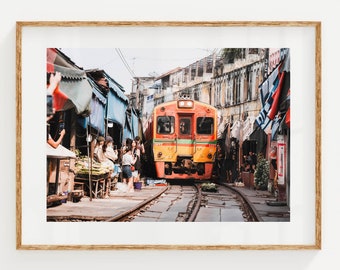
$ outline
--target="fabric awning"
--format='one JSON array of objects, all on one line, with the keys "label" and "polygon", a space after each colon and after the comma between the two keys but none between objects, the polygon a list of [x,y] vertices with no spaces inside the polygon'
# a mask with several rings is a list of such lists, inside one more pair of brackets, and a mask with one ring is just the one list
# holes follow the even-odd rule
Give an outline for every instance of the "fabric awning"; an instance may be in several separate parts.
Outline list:
[{"label": "fabric awning", "polygon": [[94,128],[98,130],[102,136],[105,132],[105,116],[107,100],[105,96],[99,91],[97,89],[94,83],[91,82],[91,79],[90,81],[93,88],[93,93],[90,105],[91,109],[91,113],[90,115],[86,121],[86,123],[88,123]]},{"label": "fabric awning", "polygon": [[136,137],[138,134],[138,117],[136,112],[133,108],[132,110],[131,117],[131,128],[133,136],[134,137]]},{"label": "fabric awning", "polygon": [[133,108],[130,112],[126,114],[126,119],[124,129],[123,138],[123,142],[127,138],[133,139],[134,138],[138,135],[138,117],[136,112]]},{"label": "fabric awning", "polygon": [[125,120],[126,110],[128,106],[128,99],[122,99],[118,96],[117,96],[116,92],[110,90],[108,94],[107,111],[107,119],[118,124],[122,126],[122,129],[125,125]]},{"label": "fabric awning", "polygon": [[92,96],[92,89],[90,85],[87,80],[88,79],[84,79],[79,81],[78,80],[74,81],[63,81],[63,79],[60,83],[60,90],[67,96],[68,100],[63,106],[63,110],[67,110],[72,108],[75,107],[76,113],[79,114],[83,113],[88,114],[90,111],[90,104]]},{"label": "fabric awning", "polygon": [[115,94],[125,102],[128,102],[128,98],[124,93],[122,90],[122,87],[117,83],[110,77],[107,75],[109,78],[108,83],[110,90],[115,92]]},{"label": "fabric awning", "polygon": [[[102,92],[104,93],[107,100],[106,105],[107,109],[106,110],[106,119],[111,122],[113,122],[119,125],[123,128],[125,127],[125,116],[126,110],[128,106],[129,100],[127,96],[125,95],[123,87],[107,74],[104,70],[96,69],[86,70],[86,72],[91,82],[93,82],[94,88],[98,88]],[[99,83],[99,80],[103,78],[107,79],[105,84]]]},{"label": "fabric awning", "polygon": [[47,142],[46,146],[47,146],[46,152],[47,154],[47,158],[65,159],[68,158],[76,158],[76,154],[66,148],[64,146],[60,145],[56,148],[54,148],[50,145]]},{"label": "fabric awning", "polygon": [[47,48],[47,72],[51,73],[56,72],[60,72],[62,76],[62,79],[57,90],[55,91],[54,96],[55,109],[58,111],[63,110],[67,110],[73,108],[75,108],[77,114],[88,114],[90,111],[90,103],[92,95],[92,88],[87,78],[85,71],[78,67],[65,55],[58,50],[54,48]]}]

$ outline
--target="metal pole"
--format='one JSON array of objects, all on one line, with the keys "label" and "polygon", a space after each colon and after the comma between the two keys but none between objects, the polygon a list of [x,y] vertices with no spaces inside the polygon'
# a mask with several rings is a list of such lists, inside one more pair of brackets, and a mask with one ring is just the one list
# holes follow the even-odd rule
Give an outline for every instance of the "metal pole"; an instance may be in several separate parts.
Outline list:
[{"label": "metal pole", "polygon": [[[92,201],[92,158],[90,156],[90,149],[88,137],[89,137],[88,130],[88,126],[87,124],[86,131],[86,137],[87,149],[88,163],[89,167],[88,169],[89,185],[90,201]],[[89,118],[90,120],[90,117]]]},{"label": "metal pole", "polygon": [[58,195],[59,195],[59,177],[60,173],[59,175],[60,165],[60,161],[57,157],[56,160],[56,164],[57,162],[56,166],[57,164],[56,169],[56,173],[55,188],[55,194]]}]

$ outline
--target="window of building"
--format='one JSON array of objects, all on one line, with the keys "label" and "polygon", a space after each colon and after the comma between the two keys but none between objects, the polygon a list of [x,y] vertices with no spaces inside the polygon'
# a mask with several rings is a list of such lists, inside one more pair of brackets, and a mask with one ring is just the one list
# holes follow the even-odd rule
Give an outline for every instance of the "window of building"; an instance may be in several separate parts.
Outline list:
[{"label": "window of building", "polygon": [[233,79],[233,83],[232,98],[232,105],[235,105],[240,103],[241,99],[241,76],[238,72]]},{"label": "window of building", "polygon": [[225,107],[227,107],[231,105],[232,103],[232,95],[233,83],[233,79],[229,76],[227,76],[226,79],[225,97]]},{"label": "window of building", "polygon": [[211,56],[207,58],[206,68],[206,72],[208,73],[212,73],[213,65],[213,60],[212,56]]},{"label": "window of building", "polygon": [[204,63],[204,59],[202,60],[200,60],[198,64],[198,68],[197,75],[198,77],[202,77],[203,75],[203,69]]},{"label": "window of building", "polygon": [[184,70],[183,76],[182,79],[183,84],[184,83],[188,81],[189,67],[186,67]]},{"label": "window of building", "polygon": [[241,76],[238,76],[237,80],[236,91],[236,104],[239,104],[240,103],[241,87]]},{"label": "window of building", "polygon": [[250,101],[252,100],[252,96],[253,82],[253,71],[252,71],[247,74],[248,76],[248,82],[247,91],[248,95],[247,96],[247,100]]},{"label": "window of building", "polygon": [[200,101],[200,95],[202,86],[201,85],[194,88],[194,100]]},{"label": "window of building", "polygon": [[249,54],[258,54],[259,53],[259,49],[257,48],[249,48]]},{"label": "window of building", "polygon": [[196,76],[196,67],[197,63],[196,63],[192,65],[191,66],[191,75],[190,80],[194,80]]},{"label": "window of building", "polygon": [[221,98],[222,100],[221,91],[221,82],[216,82],[215,87],[215,106],[220,106],[222,105]]}]

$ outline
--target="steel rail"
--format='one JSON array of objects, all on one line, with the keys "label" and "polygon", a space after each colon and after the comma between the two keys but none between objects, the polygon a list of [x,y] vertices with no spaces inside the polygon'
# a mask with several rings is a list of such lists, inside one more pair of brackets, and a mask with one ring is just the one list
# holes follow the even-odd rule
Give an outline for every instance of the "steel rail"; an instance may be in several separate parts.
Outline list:
[{"label": "steel rail", "polygon": [[166,191],[170,188],[168,187],[161,189],[160,191],[151,197],[146,200],[145,200],[134,207],[126,211],[109,218],[104,221],[108,222],[112,222],[119,221],[125,218],[126,218],[133,213],[139,210],[146,205],[160,196]]},{"label": "steel rail", "polygon": [[197,197],[194,208],[193,209],[191,213],[189,219],[188,217],[188,222],[194,222],[196,218],[199,211],[201,205],[202,195],[201,188],[196,184],[194,185],[197,191]]},{"label": "steel rail", "polygon": [[254,222],[259,222],[263,221],[262,217],[259,214],[253,205],[247,197],[243,195],[240,191],[226,184],[222,183],[218,183],[218,184],[227,188],[233,191],[238,194],[238,195],[243,201],[247,207],[252,218]]}]

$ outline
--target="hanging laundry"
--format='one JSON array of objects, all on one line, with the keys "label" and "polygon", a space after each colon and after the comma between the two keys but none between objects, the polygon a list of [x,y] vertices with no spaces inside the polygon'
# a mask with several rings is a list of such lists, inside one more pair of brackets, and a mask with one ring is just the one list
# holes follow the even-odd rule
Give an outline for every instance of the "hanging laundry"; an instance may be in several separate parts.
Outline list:
[{"label": "hanging laundry", "polygon": [[281,51],[281,61],[268,77],[259,87],[260,96],[261,98],[262,108],[260,112],[255,121],[258,126],[267,133],[270,132],[271,127],[270,124],[280,112],[281,116],[285,114],[290,106],[288,96],[290,96],[288,92],[290,88],[290,56],[289,49],[285,49]]},{"label": "hanging laundry", "polygon": [[279,70],[281,65],[278,65],[270,74],[266,80],[259,86],[261,101],[263,108],[265,105],[266,101],[268,98],[271,88],[275,81],[279,73]]},{"label": "hanging laundry", "polygon": [[283,84],[284,84],[285,72],[279,74],[279,83],[277,88],[273,94],[272,99],[273,97],[273,101],[269,112],[268,113],[268,118],[271,120],[273,120],[276,115],[278,111],[280,97]]},{"label": "hanging laundry", "polygon": [[290,106],[288,110],[286,113],[286,117],[285,121],[288,127],[290,128]]},{"label": "hanging laundry", "polygon": [[273,121],[272,120],[271,135],[271,139],[274,140],[275,140],[276,134],[278,131],[280,124],[282,120],[282,119],[277,116],[276,115]]},{"label": "hanging laundry", "polygon": [[260,112],[255,121],[256,121],[257,125],[261,127],[264,131],[271,121],[267,116],[271,108],[273,101],[273,95],[275,92],[279,84],[279,75],[274,82],[274,83],[266,101],[263,107]]}]

